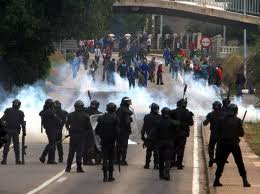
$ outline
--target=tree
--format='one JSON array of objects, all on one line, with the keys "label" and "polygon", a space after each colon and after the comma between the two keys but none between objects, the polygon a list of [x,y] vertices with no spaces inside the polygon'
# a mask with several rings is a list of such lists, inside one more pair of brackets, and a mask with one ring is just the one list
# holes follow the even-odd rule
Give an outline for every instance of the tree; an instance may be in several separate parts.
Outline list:
[{"label": "tree", "polygon": [[0,48],[4,63],[0,64],[1,79],[6,82],[8,82],[12,85],[20,86],[24,84],[31,84],[35,81],[43,78],[47,75],[50,65],[48,58],[52,51],[53,51],[51,39],[49,39],[50,33],[47,22],[39,20],[39,18],[34,17],[30,10],[32,8],[29,1],[21,0],[10,0],[4,3],[1,1],[0,31]]},{"label": "tree", "polygon": [[143,31],[143,29],[145,25],[147,16],[143,14],[116,14],[113,16],[112,23],[112,27],[111,31],[116,34],[123,34],[127,33],[134,34],[139,31]]},{"label": "tree", "polygon": [[25,84],[31,84],[39,79],[44,79],[48,74],[50,68],[50,64],[48,57],[53,51],[52,42],[66,38],[85,39],[103,36],[109,29],[109,24],[112,13],[112,5],[115,0],[27,0],[0,0],[0,56],[2,56],[4,62],[1,62],[0,67],[1,80],[10,83],[10,88],[14,85],[21,86]]}]

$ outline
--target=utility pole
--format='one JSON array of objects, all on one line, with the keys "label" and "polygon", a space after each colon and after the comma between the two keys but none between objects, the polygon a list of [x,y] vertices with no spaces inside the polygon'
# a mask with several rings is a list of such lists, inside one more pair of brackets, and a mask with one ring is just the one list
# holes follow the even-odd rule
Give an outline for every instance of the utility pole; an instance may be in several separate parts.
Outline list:
[{"label": "utility pole", "polygon": [[[245,58],[244,65],[244,75],[247,80],[247,64],[246,60],[247,56],[247,31],[245,27],[244,29],[244,60]],[[246,0],[244,0],[244,15],[246,15]]]},{"label": "utility pole", "polygon": [[[225,47],[226,45],[226,25],[223,25],[223,43]],[[226,0],[225,0],[224,4],[224,8],[225,12],[227,10],[226,7],[227,9],[227,4]]]}]

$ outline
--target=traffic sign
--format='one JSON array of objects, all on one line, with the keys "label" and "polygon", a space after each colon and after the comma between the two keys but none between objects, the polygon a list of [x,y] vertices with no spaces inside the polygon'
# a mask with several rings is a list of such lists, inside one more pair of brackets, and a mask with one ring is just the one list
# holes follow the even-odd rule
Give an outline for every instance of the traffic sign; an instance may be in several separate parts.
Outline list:
[{"label": "traffic sign", "polygon": [[205,36],[203,36],[200,42],[202,47],[207,48],[211,46],[211,39],[209,37]]}]

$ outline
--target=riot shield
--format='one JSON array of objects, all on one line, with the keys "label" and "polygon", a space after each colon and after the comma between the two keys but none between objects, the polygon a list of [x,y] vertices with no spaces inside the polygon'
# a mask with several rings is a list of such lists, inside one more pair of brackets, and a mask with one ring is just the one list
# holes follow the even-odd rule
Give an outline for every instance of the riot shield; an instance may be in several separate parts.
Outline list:
[{"label": "riot shield", "polygon": [[95,129],[97,125],[97,121],[99,117],[103,115],[104,114],[97,114],[95,115],[90,116],[90,120],[93,130],[93,134],[95,142],[95,144],[98,150],[101,151],[101,140],[99,136],[97,134],[96,136]]}]

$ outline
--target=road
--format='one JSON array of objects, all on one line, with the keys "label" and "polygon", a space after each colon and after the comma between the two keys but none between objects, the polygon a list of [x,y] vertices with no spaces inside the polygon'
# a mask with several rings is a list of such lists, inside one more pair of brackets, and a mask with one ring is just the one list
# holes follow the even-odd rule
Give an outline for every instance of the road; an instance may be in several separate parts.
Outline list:
[{"label": "road", "polygon": [[[202,156],[203,150],[200,127],[201,119],[196,116],[195,121],[195,125],[191,129],[191,133],[186,146],[184,161],[184,170],[171,169],[171,182],[159,180],[158,170],[151,169],[147,170],[143,169],[145,157],[145,151],[140,144],[135,144],[129,145],[128,160],[129,166],[125,167],[121,167],[121,173],[119,173],[115,167],[115,175],[116,181],[112,183],[103,183],[101,166],[84,166],[85,173],[81,174],[76,173],[74,167],[71,173],[65,173],[64,170],[66,166],[66,162],[56,165],[51,165],[41,164],[38,159],[44,147],[45,135],[41,135],[43,142],[38,143],[32,141],[28,142],[28,146],[26,160],[26,164],[20,166],[14,165],[14,157],[13,150],[10,150],[8,158],[8,165],[4,166],[0,164],[0,174],[2,175],[0,183],[0,194],[40,193],[45,194],[63,193],[105,194],[172,194],[191,194],[189,193],[197,194],[206,193],[206,178],[205,174],[204,161]],[[51,84],[47,84],[49,88],[48,96],[61,100],[66,108],[72,110],[73,101],[78,98],[87,98],[85,91],[80,87],[84,82],[77,83],[71,79],[68,75],[61,86],[55,86]],[[169,75],[165,73],[163,86],[158,86],[151,83],[148,89],[152,96],[156,96],[162,93],[165,95],[171,95],[173,84],[181,84],[178,82],[173,82]],[[104,106],[113,93],[106,92],[94,93],[94,96],[102,100],[101,106]],[[68,144],[64,143],[64,158],[66,161],[68,150]],[[138,128],[141,126],[142,114],[137,114]],[[82,67],[79,77],[82,77],[85,73]],[[99,68],[97,79],[100,79],[101,68]],[[138,99],[133,99],[133,101],[138,101]]]}]

